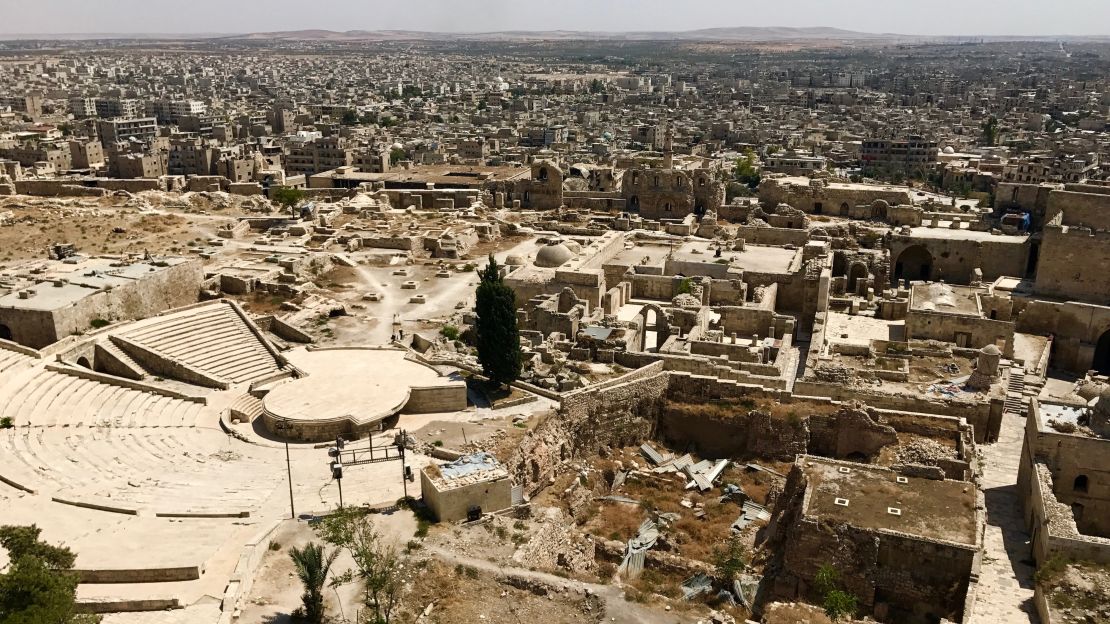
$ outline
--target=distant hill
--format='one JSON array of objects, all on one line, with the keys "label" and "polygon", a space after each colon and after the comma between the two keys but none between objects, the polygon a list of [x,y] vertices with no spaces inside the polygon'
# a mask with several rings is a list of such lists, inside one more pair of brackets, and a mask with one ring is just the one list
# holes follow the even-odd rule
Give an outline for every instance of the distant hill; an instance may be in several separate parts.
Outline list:
[{"label": "distant hill", "polygon": [[866,41],[908,41],[922,38],[908,35],[866,33],[826,27],[799,28],[783,27],[726,27],[684,31],[633,31],[627,32],[605,31],[500,31],[473,33],[456,33],[421,31],[391,30],[370,31],[364,30],[337,31],[323,30],[308,30],[253,33],[225,37],[229,39],[264,40],[333,41],[476,40],[504,41],[519,40],[575,40],[642,41],[668,40],[673,41],[740,41],[763,42],[808,40]]},{"label": "distant hill", "polygon": [[614,41],[739,42],[766,43],[787,42],[958,43],[1012,41],[1110,41],[1110,36],[1033,35],[1023,36],[928,36],[887,33],[869,33],[829,27],[722,27],[683,31],[591,31],[569,30],[535,31],[516,30],[462,33],[400,30],[359,30],[337,31],[318,29],[237,34],[213,33],[74,33],[0,34],[0,41],[25,40],[214,40],[355,42],[360,41],[571,41]]}]

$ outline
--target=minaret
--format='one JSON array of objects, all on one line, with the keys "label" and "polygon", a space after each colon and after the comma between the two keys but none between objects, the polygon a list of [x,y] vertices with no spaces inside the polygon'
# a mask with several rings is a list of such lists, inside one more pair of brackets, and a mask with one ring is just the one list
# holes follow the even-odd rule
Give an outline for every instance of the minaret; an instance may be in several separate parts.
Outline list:
[{"label": "minaret", "polygon": [[669,124],[665,133],[663,169],[668,170],[673,169],[673,143],[674,135],[673,128]]}]

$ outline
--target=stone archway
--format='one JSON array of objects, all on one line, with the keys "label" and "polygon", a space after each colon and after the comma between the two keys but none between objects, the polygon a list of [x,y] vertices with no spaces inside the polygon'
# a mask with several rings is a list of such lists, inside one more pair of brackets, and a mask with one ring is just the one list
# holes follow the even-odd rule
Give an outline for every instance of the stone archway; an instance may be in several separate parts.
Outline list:
[{"label": "stone archway", "polygon": [[1110,375],[1110,330],[1106,330],[1102,335],[1097,342],[1091,369],[1103,375]]},{"label": "stone archway", "polygon": [[848,281],[847,290],[851,293],[858,294],[858,285],[860,280],[866,280],[869,274],[866,264],[859,262],[851,264],[848,274]]},{"label": "stone archway", "polygon": [[[664,342],[669,334],[669,326],[666,315],[662,308],[655,304],[646,304],[642,310],[643,324],[641,328],[641,350],[646,351],[653,351],[657,352]],[[649,337],[654,339],[653,343],[649,343]],[[652,321],[649,315],[654,315],[654,321]]]},{"label": "stone archway", "polygon": [[850,211],[850,207],[847,202],[843,202],[840,207],[840,216],[845,217],[849,216]]},{"label": "stone archway", "polygon": [[84,356],[82,356],[77,359],[76,363],[78,366],[90,369],[92,368],[91,364],[88,358]]},{"label": "stone archway", "polygon": [[13,341],[13,335],[11,329],[6,325],[0,323],[0,339],[9,341]]},{"label": "stone archway", "polygon": [[627,210],[630,212],[639,212],[640,208],[640,200],[638,195],[634,195],[629,198],[627,205]]},{"label": "stone archway", "polygon": [[933,256],[923,245],[917,244],[904,249],[899,255],[895,264],[894,279],[904,279],[912,281],[927,281],[931,279],[933,271]]}]

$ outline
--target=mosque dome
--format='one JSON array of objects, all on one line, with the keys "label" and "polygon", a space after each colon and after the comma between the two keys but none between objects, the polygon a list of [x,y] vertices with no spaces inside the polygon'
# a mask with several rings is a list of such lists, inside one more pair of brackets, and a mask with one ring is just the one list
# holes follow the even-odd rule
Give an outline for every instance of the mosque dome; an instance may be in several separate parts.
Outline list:
[{"label": "mosque dome", "polygon": [[554,268],[562,265],[574,257],[574,253],[561,242],[551,242],[540,249],[534,262],[535,266],[546,268]]},{"label": "mosque dome", "polygon": [[506,257],[505,264],[509,266],[521,266],[525,264],[525,260],[522,256],[518,255],[510,255]]},{"label": "mosque dome", "polygon": [[943,150],[943,154],[950,155],[955,154],[955,149],[951,146],[946,146]]}]

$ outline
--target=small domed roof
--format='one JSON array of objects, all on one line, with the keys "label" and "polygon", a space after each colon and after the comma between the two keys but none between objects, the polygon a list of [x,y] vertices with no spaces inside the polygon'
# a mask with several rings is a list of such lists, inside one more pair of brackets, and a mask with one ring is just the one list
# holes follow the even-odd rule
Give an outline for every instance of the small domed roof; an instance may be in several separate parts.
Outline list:
[{"label": "small domed roof", "polygon": [[989,344],[981,349],[981,352],[988,355],[1001,355],[1001,350],[997,346],[993,344]]},{"label": "small domed roof", "polygon": [[954,147],[950,146],[946,146],[943,150],[944,154],[949,155],[951,155],[955,153]]},{"label": "small domed roof", "polygon": [[539,267],[548,268],[559,267],[574,257],[574,253],[560,242],[551,242],[538,251],[534,264]]},{"label": "small domed roof", "polygon": [[510,255],[506,257],[505,264],[509,266],[523,266],[525,263],[525,258],[519,255]]}]

